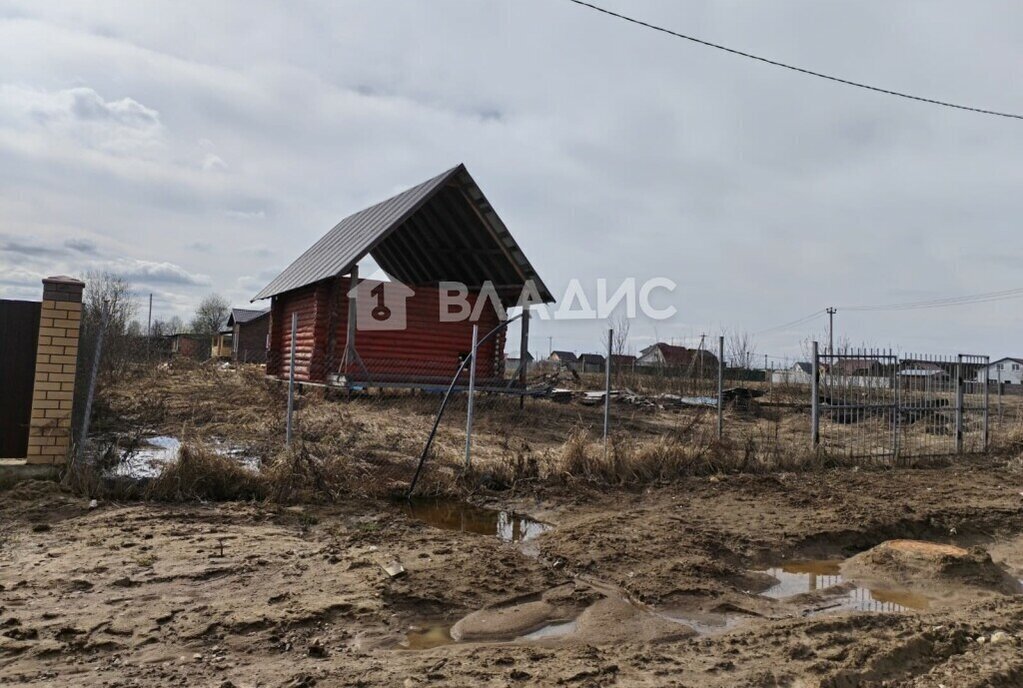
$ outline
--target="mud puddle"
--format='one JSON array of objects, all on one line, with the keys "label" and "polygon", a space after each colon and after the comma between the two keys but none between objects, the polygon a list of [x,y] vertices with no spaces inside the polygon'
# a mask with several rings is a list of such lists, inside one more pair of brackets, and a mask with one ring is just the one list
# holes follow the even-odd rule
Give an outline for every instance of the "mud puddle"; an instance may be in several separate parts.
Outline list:
[{"label": "mud puddle", "polygon": [[[400,648],[412,650],[425,650],[458,643],[451,635],[452,623],[435,623],[434,624],[414,625],[405,635],[403,640],[398,643]],[[519,636],[514,636],[494,641],[500,643],[523,642],[538,641],[556,639],[570,635],[577,630],[579,624],[575,621],[568,621],[549,624],[535,631]]]},{"label": "mud puddle", "polygon": [[[181,443],[178,438],[171,436],[156,436],[145,438],[145,445],[130,453],[126,453],[110,472],[113,476],[137,478],[153,478],[159,475],[163,467],[177,458]],[[259,459],[248,455],[243,447],[214,440],[209,446],[217,453],[231,458],[247,469],[257,471],[259,467]]]},{"label": "mud puddle", "polygon": [[652,612],[665,620],[691,628],[699,636],[711,636],[725,633],[752,621],[756,617],[740,613],[731,614],[714,612],[696,612],[689,610],[675,610],[670,609]]},{"label": "mud puddle", "polygon": [[414,626],[406,633],[403,641],[399,643],[400,647],[413,650],[426,650],[455,643],[456,641],[451,637],[450,632],[452,624],[439,623],[430,625]]},{"label": "mud puddle", "polygon": [[832,613],[846,611],[871,612],[901,612],[924,611],[930,607],[930,600],[927,596],[897,586],[887,587],[865,587],[856,585],[847,580],[841,573],[842,560],[826,559],[793,561],[761,571],[775,578],[779,582],[759,594],[774,599],[782,600],[806,594],[826,593],[833,588],[837,594],[827,596],[820,605],[808,609],[807,613]]},{"label": "mud puddle", "polygon": [[550,530],[551,526],[536,520],[528,516],[505,510],[490,509],[455,500],[434,499],[405,502],[403,508],[408,517],[439,529],[472,533],[497,537],[503,541],[513,543],[524,543]]}]

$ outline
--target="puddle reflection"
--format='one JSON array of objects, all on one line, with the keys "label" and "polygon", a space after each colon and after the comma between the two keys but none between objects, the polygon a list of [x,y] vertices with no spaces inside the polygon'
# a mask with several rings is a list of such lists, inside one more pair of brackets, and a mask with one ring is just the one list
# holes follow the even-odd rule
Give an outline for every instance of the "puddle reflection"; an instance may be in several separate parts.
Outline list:
[{"label": "puddle reflection", "polygon": [[[109,471],[114,476],[141,479],[157,477],[166,465],[176,460],[182,443],[178,438],[171,436],[152,436],[144,439],[144,444],[131,452],[125,452],[118,463]],[[233,459],[246,469],[254,471],[259,471],[259,458],[247,455],[246,451],[241,447],[214,439],[207,442],[206,446],[216,453]]]},{"label": "puddle reflection", "polygon": [[[847,583],[840,571],[842,560],[806,560],[790,562],[763,571],[779,581],[761,594],[767,597],[781,599],[836,587]],[[931,602],[926,596],[900,588],[856,587],[848,592],[830,599],[830,603],[818,611],[902,612],[913,610],[926,610]]]},{"label": "puddle reflection", "polygon": [[459,501],[431,499],[432,500],[416,500],[404,504],[405,513],[412,518],[441,529],[495,536],[506,542],[526,542],[549,530],[550,526],[529,517],[508,511],[488,509]]},{"label": "puddle reflection", "polygon": [[578,623],[574,621],[551,624],[531,633],[521,636],[521,640],[533,641],[557,638],[572,634],[578,630]]}]

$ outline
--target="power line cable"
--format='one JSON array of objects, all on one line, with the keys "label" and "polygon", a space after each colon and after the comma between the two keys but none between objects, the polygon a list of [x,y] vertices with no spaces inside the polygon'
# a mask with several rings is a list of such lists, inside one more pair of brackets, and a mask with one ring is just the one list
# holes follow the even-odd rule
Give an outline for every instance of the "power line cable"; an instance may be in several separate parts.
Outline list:
[{"label": "power line cable", "polygon": [[891,311],[914,310],[978,304],[1019,298],[1023,297],[1023,287],[1014,289],[976,294],[956,297],[949,297],[908,302],[862,306],[844,306],[839,309],[846,311],[868,312],[875,311]]},{"label": "power line cable", "polygon": [[704,40],[618,13],[583,0],[567,0],[575,4],[621,20],[722,51],[792,71],[842,84],[902,98],[934,105],[988,115],[1023,120],[1023,115],[997,111],[943,101],[879,87],[834,76],[781,62]]},{"label": "power line cable", "polygon": [[813,320],[826,312],[825,308],[802,317],[796,320],[783,324],[764,329],[753,333],[756,335],[760,335],[775,332],[797,326]]}]

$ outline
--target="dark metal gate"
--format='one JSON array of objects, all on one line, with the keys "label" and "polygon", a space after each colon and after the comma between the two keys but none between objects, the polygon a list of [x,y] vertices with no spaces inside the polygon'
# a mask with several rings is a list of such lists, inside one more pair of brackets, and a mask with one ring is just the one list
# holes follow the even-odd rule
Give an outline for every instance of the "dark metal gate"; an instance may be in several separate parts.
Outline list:
[{"label": "dark metal gate", "polygon": [[984,380],[989,364],[988,356],[962,354],[949,356],[919,355],[898,355],[889,350],[867,349],[845,349],[820,354],[814,342],[815,385],[819,392],[812,399],[811,431],[814,445],[834,455],[856,458],[891,459],[985,453],[989,444],[989,386]]},{"label": "dark metal gate", "polygon": [[895,382],[898,371],[898,358],[891,351],[875,349],[844,349],[840,351],[818,354],[818,367],[820,379],[818,413],[820,446],[833,455],[843,455],[850,458],[879,459],[891,459],[900,453],[898,427],[900,418],[898,388]]},{"label": "dark metal gate", "polygon": [[27,453],[28,435],[35,375],[35,366],[41,304],[37,302],[0,300],[0,385],[4,389],[0,396],[0,458],[24,458]]}]

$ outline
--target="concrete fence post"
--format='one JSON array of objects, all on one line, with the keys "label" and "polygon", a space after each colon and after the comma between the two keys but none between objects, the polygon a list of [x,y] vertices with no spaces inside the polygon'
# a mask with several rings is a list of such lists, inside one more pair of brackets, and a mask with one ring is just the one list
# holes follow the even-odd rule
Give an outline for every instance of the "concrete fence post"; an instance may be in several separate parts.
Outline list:
[{"label": "concrete fence post", "polygon": [[613,339],[614,329],[609,329],[608,333],[607,354],[607,358],[605,362],[605,392],[604,403],[603,434],[604,452],[606,457],[607,452],[610,420],[610,404],[611,382],[611,359],[613,348]]},{"label": "concrete fence post", "polygon": [[72,459],[72,467],[78,458],[82,458],[88,438],[97,380],[102,359],[102,352],[111,316],[111,307],[108,300],[104,298],[102,309],[89,375],[84,410],[82,414],[77,454]]},{"label": "concrete fence post", "polygon": [[723,431],[724,423],[723,419],[724,401],[723,395],[724,391],[724,369],[725,365],[724,354],[725,349],[724,344],[724,336],[719,336],[718,357],[717,392],[717,437],[720,441],[723,437]]},{"label": "concrete fence post", "polygon": [[820,443],[820,370],[819,347],[818,342],[814,341],[812,345],[812,373],[811,396],[811,445],[812,449],[817,450]]}]

